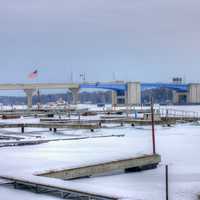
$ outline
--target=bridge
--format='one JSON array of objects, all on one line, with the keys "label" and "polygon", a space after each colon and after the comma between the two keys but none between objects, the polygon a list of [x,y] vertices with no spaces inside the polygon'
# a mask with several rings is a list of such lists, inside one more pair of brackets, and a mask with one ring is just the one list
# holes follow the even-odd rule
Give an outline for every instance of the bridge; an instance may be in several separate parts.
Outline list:
[{"label": "bridge", "polygon": [[72,91],[72,92],[75,96],[73,97],[74,101],[77,101],[78,98],[76,94],[80,87],[80,85],[75,83],[36,83],[32,84],[0,84],[0,90],[23,90],[27,96],[27,104],[30,109],[32,106],[32,97],[35,91],[39,89],[68,89]]},{"label": "bridge", "polygon": [[[96,88],[103,89],[107,89],[117,91],[123,91],[127,90],[127,83],[113,82],[103,83],[105,82],[98,82],[94,83],[86,83],[80,84],[80,88],[86,89],[84,88],[89,88],[98,89]],[[159,89],[163,88],[170,89],[180,92],[187,92],[188,90],[188,84],[183,84],[165,83],[141,83],[141,90],[143,91],[151,89]]]},{"label": "bridge", "polygon": [[188,84],[182,84],[166,83],[141,83],[141,90],[143,91],[151,89],[163,89],[161,88],[169,89],[179,92],[187,92],[188,90]]},{"label": "bridge", "polygon": [[192,89],[191,88],[191,84],[187,84],[167,83],[151,83],[129,82],[97,82],[95,83],[84,83],[80,84],[80,88],[84,89],[86,88],[101,89],[105,89],[112,90],[112,104],[115,105],[119,104],[132,105],[137,105],[141,103],[141,92],[146,90],[155,89],[169,89],[173,91],[173,102],[177,105],[182,97],[187,98],[187,102],[190,103],[200,103],[200,94],[196,94],[198,93],[193,89],[198,90],[198,86],[195,85],[196,89],[194,87],[194,83]]},{"label": "bridge", "polygon": [[130,82],[118,81],[116,82],[95,82],[73,83],[46,83],[24,84],[0,84],[0,90],[22,90],[26,93],[27,97],[27,103],[29,108],[33,107],[32,106],[32,97],[35,91],[39,89],[67,89],[72,92],[73,100],[73,104],[76,104],[78,101],[78,94],[81,89],[86,89],[90,88],[95,89],[99,89],[112,90],[112,104],[133,105],[139,105],[141,102],[141,92],[146,90],[153,89],[159,89],[164,88],[168,89],[173,90],[173,102],[178,103],[180,98],[184,96],[187,100],[187,103],[192,104],[200,104],[200,83],[181,84],[169,83],[152,83]]}]

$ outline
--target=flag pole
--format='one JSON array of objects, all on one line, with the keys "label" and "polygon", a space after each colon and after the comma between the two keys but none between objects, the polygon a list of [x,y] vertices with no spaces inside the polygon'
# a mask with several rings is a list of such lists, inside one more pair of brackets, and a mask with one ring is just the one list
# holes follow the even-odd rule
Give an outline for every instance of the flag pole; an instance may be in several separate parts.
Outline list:
[{"label": "flag pole", "polygon": [[40,95],[40,90],[38,88],[37,92],[38,98],[38,110],[39,110],[41,102]]}]

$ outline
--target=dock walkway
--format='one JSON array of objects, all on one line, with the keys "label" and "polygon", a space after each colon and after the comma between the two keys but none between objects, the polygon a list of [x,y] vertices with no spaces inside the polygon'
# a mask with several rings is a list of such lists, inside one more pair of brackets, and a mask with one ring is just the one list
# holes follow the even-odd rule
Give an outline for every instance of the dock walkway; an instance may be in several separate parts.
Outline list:
[{"label": "dock walkway", "polygon": [[[122,199],[118,196],[109,194],[109,192],[105,192],[99,191],[94,187],[89,188],[74,182],[69,181],[70,180],[75,178],[79,178],[87,176],[96,175],[100,173],[104,173],[109,172],[116,170],[125,170],[126,172],[130,172],[151,169],[156,167],[161,160],[160,155],[156,154],[152,155],[145,155],[137,157],[101,163],[94,165],[83,166],[81,167],[69,169],[58,171],[50,171],[45,173],[32,175],[28,176],[24,175],[21,177],[10,175],[0,175],[0,179],[3,184],[13,184],[15,189],[22,189],[26,188],[37,193],[42,193],[46,192],[55,194],[55,192],[60,195],[61,198],[86,199],[111,200],[115,200]],[[63,181],[67,179],[68,181]]]},{"label": "dock walkway", "polygon": [[24,128],[48,128],[51,132],[53,128],[53,131],[56,132],[59,127],[61,129],[66,128],[83,129],[90,129],[92,132],[95,129],[99,128],[99,124],[97,123],[49,123],[51,122],[47,123],[48,122],[44,123],[2,123],[0,124],[0,128],[21,128],[21,132],[24,133]]},{"label": "dock walkway", "polygon": [[[130,118],[115,118],[109,117],[111,118],[93,119],[88,120],[82,119],[81,120],[75,119],[65,119],[47,118],[41,118],[40,121],[44,123],[77,123],[81,124],[94,123],[98,124],[100,127],[102,123],[103,124],[118,124],[122,125],[125,124],[129,124],[133,126],[140,125],[151,125],[151,120],[136,119]],[[164,120],[159,120],[155,121],[155,124],[160,125],[171,124],[175,124],[175,122],[174,120],[166,119]]]},{"label": "dock walkway", "polygon": [[52,193],[52,194],[56,192],[61,198],[66,199],[85,199],[110,200],[116,200],[120,199],[120,198],[114,195],[113,196],[109,195],[106,194],[106,195],[100,192],[89,191],[89,189],[85,191],[85,190],[75,186],[71,186],[65,183],[65,181],[59,181],[63,183],[61,184],[56,184],[51,181],[43,181],[42,179],[38,179],[34,177],[34,179],[28,178],[22,178],[10,176],[6,176],[2,175],[1,177],[0,175],[1,180],[5,180],[3,181],[14,185],[15,190],[16,189],[26,188],[32,190],[33,190],[37,193]]},{"label": "dock walkway", "polygon": [[156,168],[159,163],[161,162],[161,158],[159,154],[155,154],[153,155],[144,155],[142,156],[125,159],[116,160],[107,162],[100,163],[98,164],[85,166],[74,168],[58,170],[52,170],[44,173],[36,174],[40,176],[41,176],[57,178],[67,180],[75,179],[84,177],[88,177],[105,173],[122,170],[126,172],[134,172],[146,170]]}]

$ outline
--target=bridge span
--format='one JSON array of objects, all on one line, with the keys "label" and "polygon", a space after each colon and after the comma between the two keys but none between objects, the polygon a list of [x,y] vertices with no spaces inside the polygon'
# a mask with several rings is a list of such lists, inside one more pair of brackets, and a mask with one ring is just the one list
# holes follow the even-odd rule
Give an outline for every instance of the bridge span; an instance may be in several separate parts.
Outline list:
[{"label": "bridge span", "polygon": [[78,94],[81,89],[91,88],[96,89],[101,89],[112,90],[112,104],[115,105],[121,104],[122,105],[137,105],[141,104],[141,92],[146,90],[153,89],[159,89],[164,88],[173,90],[173,102],[178,105],[179,99],[184,96],[187,100],[187,104],[200,104],[200,83],[181,84],[169,83],[152,83],[130,82],[119,81],[117,82],[95,82],[73,83],[44,83],[22,84],[0,84],[0,90],[22,90],[26,93],[27,97],[27,103],[29,108],[33,107],[32,106],[32,97],[35,91],[39,89],[67,89],[72,92],[73,100],[73,104],[77,104],[79,95]]},{"label": "bridge span", "polygon": [[0,90],[23,90],[27,96],[27,104],[30,109],[32,106],[32,100],[33,94],[34,94],[36,90],[41,89],[68,89],[72,91],[74,101],[76,101],[78,100],[78,96],[77,94],[79,90],[80,86],[80,84],[74,83],[39,83],[25,84],[21,84],[18,83],[14,84],[0,84]]},{"label": "bridge span", "polygon": [[196,84],[190,83],[192,84],[170,83],[152,83],[130,82],[106,82],[108,83],[101,82],[97,82],[95,83],[84,83],[80,85],[80,88],[98,88],[112,90],[112,104],[115,105],[119,104],[130,105],[136,105],[141,104],[141,92],[146,90],[155,89],[163,89],[163,88],[172,90],[173,92],[173,102],[174,104],[178,104],[182,98],[183,98],[187,99],[187,103],[190,104],[199,104],[200,102],[200,84]]}]

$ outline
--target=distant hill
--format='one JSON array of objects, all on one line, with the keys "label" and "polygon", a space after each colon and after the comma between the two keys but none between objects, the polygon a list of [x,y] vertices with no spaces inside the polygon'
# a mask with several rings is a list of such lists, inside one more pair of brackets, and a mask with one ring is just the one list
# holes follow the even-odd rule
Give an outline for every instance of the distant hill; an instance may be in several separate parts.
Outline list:
[{"label": "distant hill", "polygon": [[[142,92],[142,103],[147,105],[150,101],[150,97],[153,96],[155,103],[163,104],[167,104],[172,102],[172,91],[167,89],[160,89],[156,90],[149,90]],[[110,104],[111,104],[112,101],[111,96],[111,91],[98,91],[96,92],[81,92],[80,95],[80,102],[83,103],[89,102],[93,104],[101,103]],[[50,94],[41,94],[39,98],[37,95],[33,96],[33,104],[37,104],[39,102],[43,104],[45,104],[51,102],[55,102],[61,99],[69,103],[72,102],[72,96],[70,92],[66,92],[68,93]],[[26,104],[26,97],[6,96],[0,96],[0,103],[4,104],[5,105],[21,105]]]},{"label": "distant hill", "polygon": [[[81,92],[80,95],[80,101],[81,103],[90,102],[94,104],[99,103],[103,103],[110,104],[111,102],[111,91],[107,91],[105,92],[100,91],[98,92]],[[55,102],[61,99],[69,103],[72,102],[72,96],[70,92],[66,92],[68,93],[49,94],[42,94],[39,96],[35,95],[34,97],[33,95],[33,104],[37,104],[39,101],[41,104],[45,104],[51,102]],[[10,96],[0,96],[0,103],[6,105],[25,105],[27,100],[25,96],[24,97]]]}]

